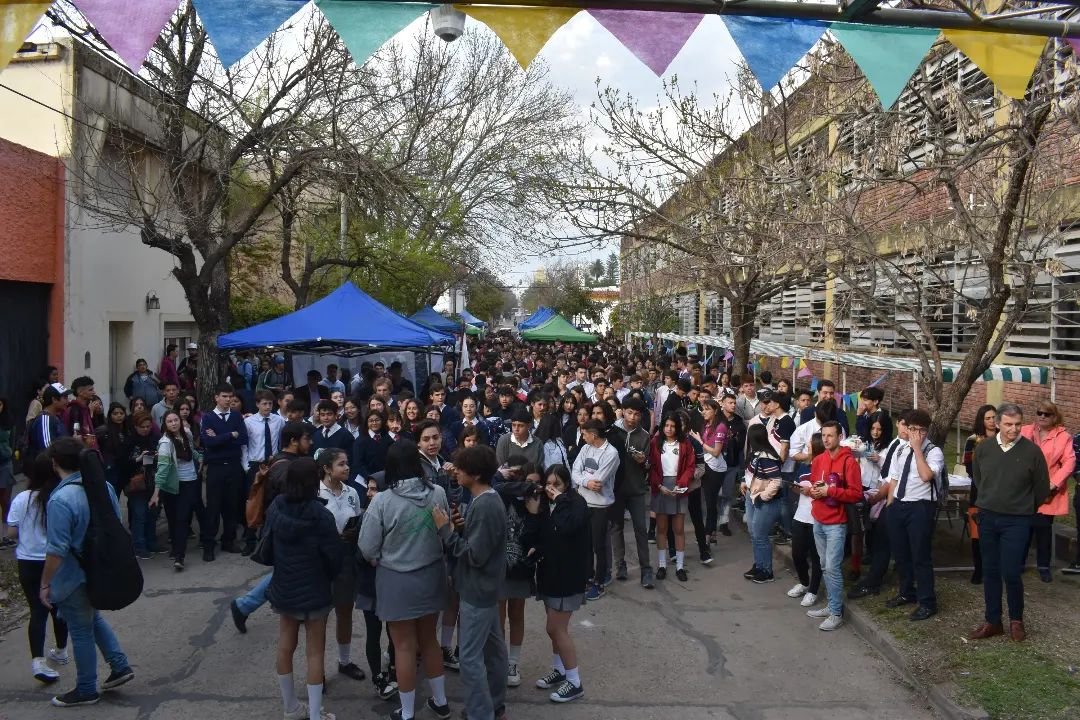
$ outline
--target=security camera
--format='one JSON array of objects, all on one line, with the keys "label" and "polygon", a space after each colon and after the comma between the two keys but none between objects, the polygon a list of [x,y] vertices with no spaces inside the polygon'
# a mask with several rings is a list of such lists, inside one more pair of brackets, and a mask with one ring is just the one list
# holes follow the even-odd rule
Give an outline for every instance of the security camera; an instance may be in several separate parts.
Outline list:
[{"label": "security camera", "polygon": [[451,5],[445,3],[429,11],[429,16],[434,33],[445,42],[452,42],[462,35],[465,23],[465,14]]}]

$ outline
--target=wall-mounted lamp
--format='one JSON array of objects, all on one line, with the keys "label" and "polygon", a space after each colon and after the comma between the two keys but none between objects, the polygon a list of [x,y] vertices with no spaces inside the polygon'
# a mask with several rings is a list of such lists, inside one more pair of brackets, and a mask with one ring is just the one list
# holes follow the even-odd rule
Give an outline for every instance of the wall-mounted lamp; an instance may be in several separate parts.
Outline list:
[{"label": "wall-mounted lamp", "polygon": [[147,293],[145,300],[145,304],[147,312],[160,309],[160,302],[158,296],[152,291]]}]

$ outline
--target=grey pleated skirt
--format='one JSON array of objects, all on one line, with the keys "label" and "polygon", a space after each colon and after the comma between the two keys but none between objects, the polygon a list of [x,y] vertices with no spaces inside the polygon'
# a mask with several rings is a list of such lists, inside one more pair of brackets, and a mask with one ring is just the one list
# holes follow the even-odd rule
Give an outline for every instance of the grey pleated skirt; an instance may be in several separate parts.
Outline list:
[{"label": "grey pleated skirt", "polygon": [[376,569],[376,613],[381,621],[390,622],[411,620],[444,611],[448,601],[446,565],[441,558],[435,562],[423,568],[408,572],[397,572],[380,564]]},{"label": "grey pleated skirt", "polygon": [[[650,510],[655,513],[666,515],[674,515],[683,514],[687,511],[688,503],[687,497],[689,493],[685,493],[678,496],[667,495],[657,492],[652,496]],[[663,487],[673,490],[677,485],[677,478],[673,476],[667,476],[663,478]]]}]

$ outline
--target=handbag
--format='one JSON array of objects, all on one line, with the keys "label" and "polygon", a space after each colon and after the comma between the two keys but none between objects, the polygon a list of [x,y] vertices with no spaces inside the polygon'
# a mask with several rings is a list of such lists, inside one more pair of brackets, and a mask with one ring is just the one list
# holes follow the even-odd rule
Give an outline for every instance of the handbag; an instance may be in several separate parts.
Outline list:
[{"label": "handbag", "polygon": [[260,535],[254,551],[250,555],[251,560],[261,565],[273,567],[273,545],[272,532],[269,527],[265,527]]},{"label": "handbag", "polygon": [[130,495],[145,492],[147,487],[145,473],[141,471],[131,477],[125,489],[126,494]]}]

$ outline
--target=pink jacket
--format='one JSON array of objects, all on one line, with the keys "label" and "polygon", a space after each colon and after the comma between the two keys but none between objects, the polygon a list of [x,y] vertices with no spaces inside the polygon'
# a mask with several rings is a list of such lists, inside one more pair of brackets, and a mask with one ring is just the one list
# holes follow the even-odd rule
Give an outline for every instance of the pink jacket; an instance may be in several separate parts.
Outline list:
[{"label": "pink jacket", "polygon": [[1058,488],[1057,492],[1038,509],[1039,514],[1055,516],[1069,514],[1067,483],[1075,468],[1076,461],[1072,443],[1072,437],[1060,426],[1053,428],[1045,438],[1040,442],[1035,424],[1022,426],[1021,434],[1041,448],[1047,463],[1050,477],[1051,489]]}]

